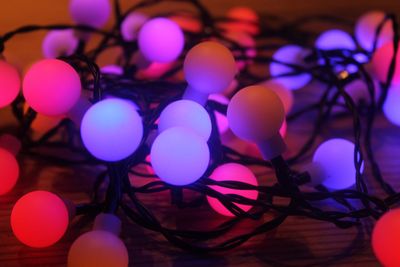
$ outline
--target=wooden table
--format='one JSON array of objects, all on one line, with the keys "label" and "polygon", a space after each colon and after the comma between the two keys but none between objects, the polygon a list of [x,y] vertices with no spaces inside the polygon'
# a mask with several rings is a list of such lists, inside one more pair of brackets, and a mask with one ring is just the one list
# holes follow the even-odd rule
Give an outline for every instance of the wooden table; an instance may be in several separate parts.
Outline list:
[{"label": "wooden table", "polygon": [[[191,254],[173,247],[159,235],[124,220],[122,238],[129,249],[131,266],[180,266],[309,266],[313,264],[317,266],[379,266],[371,250],[369,236],[374,221],[366,220],[360,229],[341,230],[330,224],[292,216],[274,232],[254,238],[244,245],[232,251],[210,255],[199,255]],[[43,161],[20,157],[21,177],[16,187],[11,193],[0,197],[0,266],[65,266],[67,253],[70,245],[80,234],[90,229],[92,223],[74,220],[66,236],[54,246],[39,250],[26,247],[20,244],[13,235],[9,223],[9,218],[12,206],[19,197],[28,192],[37,189],[54,191],[76,202],[80,202],[88,199],[94,175],[100,171],[85,167],[68,168],[60,166],[50,166]],[[304,1],[282,0],[223,0],[213,1],[205,1],[215,14],[222,14],[229,7],[235,5],[247,5],[254,8],[258,11],[272,13],[289,19],[312,14],[331,14],[353,19],[369,9],[380,9],[400,14],[400,5],[394,0],[369,1],[363,0],[348,1],[344,0],[328,1],[312,0]],[[69,22],[66,0],[42,0],[38,1],[22,0],[15,0],[2,3],[0,11],[0,34],[23,24],[41,24]],[[400,130],[390,124],[380,115],[374,135],[374,148],[383,169],[383,173],[396,187],[400,188],[398,177],[400,170],[400,161],[398,157]],[[7,45],[5,55],[9,60],[23,69],[35,60],[40,58],[40,44],[44,32],[17,37]],[[177,211],[170,206],[168,196],[161,194],[146,200],[165,217],[173,216],[176,225],[198,222],[205,224],[213,224],[221,218],[210,216],[206,206],[195,213],[190,210]],[[307,123],[289,125],[288,145],[294,150],[309,132],[311,120]],[[350,120],[336,120],[331,126],[323,131],[323,138],[335,136],[351,137]],[[9,129],[15,124],[7,109],[0,112],[0,133]],[[306,90],[297,94],[300,104],[308,98],[312,90]],[[382,193],[371,183],[372,191],[377,194]],[[124,0],[123,3],[126,7],[132,1]],[[370,171],[367,165],[366,174],[368,178]],[[243,225],[243,229],[252,225]]]}]

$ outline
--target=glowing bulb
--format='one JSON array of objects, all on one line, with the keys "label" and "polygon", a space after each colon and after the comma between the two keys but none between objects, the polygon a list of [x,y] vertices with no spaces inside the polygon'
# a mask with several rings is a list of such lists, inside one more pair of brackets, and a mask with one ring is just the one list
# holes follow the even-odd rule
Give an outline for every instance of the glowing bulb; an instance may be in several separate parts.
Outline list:
[{"label": "glowing bulb", "polygon": [[129,262],[129,257],[127,249],[123,242],[118,237],[120,231],[121,223],[117,216],[111,214],[100,213],[95,220],[93,230],[82,235],[76,240],[75,240],[70,249],[68,255],[68,267],[127,267]]},{"label": "glowing bulb", "polygon": [[16,156],[19,152],[21,148],[21,142],[15,136],[8,134],[4,134],[0,136],[0,147],[5,149],[11,153],[12,155]]},{"label": "glowing bulb", "polygon": [[146,22],[140,29],[138,37],[138,43],[140,51],[147,60],[157,62],[171,62],[177,59],[184,47],[184,36],[180,27],[174,21],[164,18],[155,18]]},{"label": "glowing bulb", "polygon": [[[355,147],[353,143],[344,139],[337,138],[326,141],[319,146],[315,152],[313,158],[313,162],[319,164],[323,170],[324,177],[322,179],[322,184],[328,188],[336,190],[345,189],[354,185],[356,181],[356,171],[354,163],[354,151]],[[363,171],[363,167],[362,165],[361,171]]]},{"label": "glowing bulb", "polygon": [[[358,42],[361,47],[368,51],[372,51],[375,38],[376,31],[378,27],[385,17],[385,13],[381,11],[371,11],[362,15],[357,21],[355,28],[355,36]],[[377,41],[377,48],[388,42],[392,40],[393,38],[392,22],[389,19],[382,28]]]},{"label": "glowing bulb", "polygon": [[133,104],[126,100],[111,98],[99,102],[90,107],[83,117],[81,127],[81,134],[83,142],[85,146],[93,156],[106,161],[118,161],[123,159],[135,152],[139,145],[143,136],[143,128],[142,121]]},{"label": "glowing bulb", "polygon": [[15,67],[3,60],[0,60],[0,108],[7,106],[16,98],[19,92],[20,87],[21,83],[18,71]]},{"label": "glowing bulb", "polygon": [[344,31],[336,29],[332,29],[324,32],[320,34],[315,43],[315,45],[318,49],[325,50],[343,49],[354,50],[356,49],[356,45],[351,35]]},{"label": "glowing bulb", "polygon": [[188,87],[185,92],[183,98],[193,100],[202,105],[206,103],[209,94],[220,93],[224,91],[231,83],[237,71],[235,60],[231,52],[224,46],[215,42],[207,41],[194,46],[187,54],[184,61],[184,71],[185,77],[188,83]]},{"label": "glowing bulb", "polygon": [[159,178],[167,183],[178,186],[190,184],[198,180],[205,172],[208,166],[210,158],[209,148],[204,138],[200,136],[190,129],[181,127],[175,127],[166,130],[159,134],[152,145],[151,152],[151,163],[155,173],[156,173]]},{"label": "glowing bulb", "polygon": [[383,111],[386,118],[392,123],[398,126],[400,126],[400,111],[399,107],[400,99],[400,86],[391,86],[388,91],[388,95],[383,106]]},{"label": "glowing bulb", "polygon": [[111,5],[109,0],[70,0],[69,9],[70,14],[74,22],[77,24],[89,26],[96,28],[100,28],[105,25],[109,18],[111,13]]},{"label": "glowing bulb", "polygon": [[0,148],[0,164],[1,168],[0,185],[0,196],[5,194],[9,192],[15,185],[18,179],[19,175],[19,166],[17,161],[15,157],[12,153],[7,150],[3,148]]},{"label": "glowing bulb", "polygon": [[14,235],[18,238],[18,240],[28,246],[38,248],[47,247],[59,241],[66,231],[69,220],[69,214],[64,202],[55,194],[45,191],[34,191],[25,195],[18,200],[14,206],[11,215],[11,224]]},{"label": "glowing bulb", "polygon": [[282,102],[283,106],[284,106],[285,112],[287,115],[291,110],[293,105],[294,99],[294,97],[292,91],[288,89],[285,85],[274,80],[270,80],[265,82],[264,82],[260,85],[264,86],[273,91],[277,94]]},{"label": "glowing bulb", "polygon": [[[214,112],[218,129],[220,134],[222,135],[228,132],[229,128],[229,125],[227,117],[221,113],[217,111]],[[211,100],[216,101],[216,102],[227,106],[229,103],[229,99],[223,95],[221,94],[212,94],[209,96],[209,100]]]},{"label": "glowing bulb", "polygon": [[[372,71],[374,75],[380,82],[385,83],[387,78],[388,73],[391,61],[393,57],[394,53],[393,42],[388,42],[376,50],[372,58]],[[398,53],[395,60],[396,64],[392,81],[392,85],[400,85],[400,53]]]},{"label": "glowing bulb", "polygon": [[273,59],[278,62],[271,62],[270,67],[270,74],[274,79],[288,88],[292,90],[296,90],[301,88],[305,86],[312,78],[310,74],[306,73],[295,73],[298,71],[291,67],[280,63],[280,62],[288,64],[296,65],[300,67],[304,67],[307,65],[304,61],[305,56],[307,55],[308,51],[301,47],[296,45],[285,45],[276,51],[273,55]]},{"label": "glowing bulb", "polygon": [[56,58],[62,56],[69,56],[73,54],[77,48],[78,44],[78,41],[74,34],[73,30],[68,29],[66,30],[54,30],[49,32],[45,37],[42,44],[42,51],[45,58]]},{"label": "glowing bulb", "polygon": [[[246,183],[251,185],[258,186],[258,182],[251,170],[244,166],[239,164],[233,163],[229,163],[227,164],[221,165],[214,170],[210,177],[212,180],[219,181],[236,181]],[[234,194],[239,195],[245,197],[249,199],[256,200],[258,196],[258,190],[244,190],[232,189],[219,186],[209,186],[213,189],[223,194]],[[234,216],[218,199],[211,197],[207,196],[208,202],[213,209],[220,214],[227,216]],[[234,203],[241,209],[246,212],[250,210],[253,206],[241,204]]]},{"label": "glowing bulb", "polygon": [[386,267],[395,267],[400,266],[400,255],[398,249],[398,243],[400,239],[400,209],[394,209],[385,213],[376,223],[372,232],[372,239],[371,239],[373,251],[381,264]]},{"label": "glowing bulb", "polygon": [[170,128],[178,126],[189,128],[201,136],[207,141],[211,134],[212,126],[210,118],[207,112],[204,107],[193,101],[189,100],[180,100],[172,103],[167,106],[161,113],[159,118],[158,129],[160,133]]},{"label": "glowing bulb", "polygon": [[282,102],[276,93],[263,86],[256,85],[244,88],[234,95],[228,106],[227,115],[230,127],[234,134],[245,140],[256,143],[259,147],[265,159],[270,159],[279,155],[286,149],[286,147],[279,133],[281,127],[285,116],[284,108]]},{"label": "glowing bulb", "polygon": [[135,41],[137,38],[138,33],[142,25],[148,20],[147,16],[141,13],[137,12],[132,12],[125,18],[121,24],[121,32],[122,36],[125,41]]},{"label": "glowing bulb", "polygon": [[107,65],[102,67],[101,66],[100,72],[104,74],[119,75],[123,75],[123,68],[121,66],[115,65]]},{"label": "glowing bulb", "polygon": [[233,31],[246,33],[251,35],[255,35],[259,33],[259,29],[258,25],[259,21],[259,17],[257,13],[252,9],[248,7],[244,6],[237,6],[228,10],[226,16],[227,18],[236,21],[231,21],[226,23],[222,25],[225,30],[233,32]]},{"label": "glowing bulb", "polygon": [[48,116],[55,116],[64,114],[72,108],[78,100],[81,93],[81,87],[80,78],[76,71],[68,64],[60,60],[54,59],[45,59],[33,64],[26,74],[23,81],[23,93],[26,100],[33,109],[38,112]]},{"label": "glowing bulb", "polygon": [[202,25],[200,21],[196,18],[190,15],[182,14],[175,14],[177,15],[173,15],[170,17],[169,18],[180,26],[180,28],[184,30],[185,31],[196,33],[200,32],[201,31],[203,26]]}]

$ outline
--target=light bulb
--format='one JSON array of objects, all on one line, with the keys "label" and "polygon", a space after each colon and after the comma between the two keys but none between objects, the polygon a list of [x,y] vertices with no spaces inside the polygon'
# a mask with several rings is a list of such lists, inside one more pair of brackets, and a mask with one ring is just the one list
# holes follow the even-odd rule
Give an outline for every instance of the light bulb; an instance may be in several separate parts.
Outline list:
[{"label": "light bulb", "polygon": [[160,179],[169,184],[180,186],[190,184],[198,180],[205,172],[208,166],[210,158],[210,154],[208,146],[204,138],[197,134],[191,129],[180,127],[174,127],[166,130],[159,134],[155,140],[151,148],[151,163],[154,171]]},{"label": "light bulb", "polygon": [[280,62],[294,65],[305,68],[306,64],[304,60],[305,56],[309,53],[308,50],[296,45],[285,45],[278,49],[273,55],[273,59],[278,62],[271,62],[269,67],[271,76],[278,82],[282,84],[288,88],[292,90],[296,90],[301,88],[308,84],[312,78],[310,74],[306,73],[291,74],[296,72],[296,70],[289,66],[280,63]]},{"label": "light bulb", "polygon": [[93,156],[106,161],[118,161],[123,159],[135,152],[139,145],[143,136],[143,129],[142,120],[136,110],[134,105],[130,101],[114,98],[110,98],[99,102],[90,107],[83,117],[81,127],[81,136],[85,146]]},{"label": "light bulb", "polygon": [[392,123],[398,126],[400,126],[400,111],[399,107],[400,99],[400,86],[391,86],[388,91],[388,93],[387,97],[383,106],[383,111],[386,118]]},{"label": "light bulb", "polygon": [[273,80],[268,80],[268,81],[261,83],[261,85],[275,92],[279,97],[282,102],[283,105],[285,110],[285,114],[288,114],[291,110],[293,105],[294,99],[293,92],[289,89],[283,84],[277,81]]},{"label": "light bulb", "polygon": [[127,249],[122,240],[118,237],[120,229],[121,222],[115,215],[102,213],[96,217],[93,230],[82,235],[77,239],[75,240],[70,249],[68,255],[68,267],[127,267],[129,263],[129,257]]},{"label": "light bulb", "polygon": [[[358,42],[361,47],[368,51],[372,51],[375,39],[375,35],[378,27],[385,17],[385,13],[381,11],[376,10],[374,11],[370,11],[362,15],[357,21],[355,28],[355,36]],[[386,22],[382,28],[377,41],[377,48],[388,42],[392,40],[393,38],[392,22],[390,20]]]},{"label": "light bulb", "polygon": [[11,226],[14,234],[19,241],[30,247],[39,248],[47,247],[59,241],[66,231],[69,223],[69,215],[68,210],[64,202],[55,194],[45,191],[33,191],[20,198],[13,207],[11,215]]},{"label": "light bulb", "polygon": [[121,32],[122,36],[125,41],[134,41],[137,39],[138,33],[142,25],[148,20],[147,16],[141,13],[137,12],[132,12],[122,21],[121,26]]},{"label": "light bulb", "polygon": [[[355,147],[353,143],[344,139],[337,138],[328,140],[319,145],[314,154],[313,158],[313,162],[319,164],[323,170],[322,184],[328,188],[336,190],[346,189],[354,185],[356,181],[356,171],[354,161],[354,151]],[[361,173],[365,167],[362,164]]]},{"label": "light bulb", "polygon": [[171,62],[177,59],[183,50],[184,44],[184,36],[182,30],[176,23],[169,19],[165,18],[154,18],[147,21],[141,28],[138,35],[138,43],[140,51],[145,58],[150,61],[167,63],[165,62]]},{"label": "light bulb", "polygon": [[220,93],[229,87],[237,72],[235,60],[231,52],[224,46],[216,42],[208,41],[199,44],[190,49],[185,58],[183,67],[185,78],[188,83],[188,87],[185,92],[183,98],[195,101],[202,105],[206,103],[209,94]]},{"label": "light bulb", "polygon": [[33,64],[25,75],[23,81],[23,94],[28,104],[36,111],[48,116],[55,116],[62,115],[69,111],[75,104],[78,100],[81,93],[81,85],[80,78],[76,71],[68,64],[63,61],[56,59],[44,59]]},{"label": "light bulb", "polygon": [[400,209],[396,208],[398,209],[393,209],[385,213],[376,223],[373,229],[371,241],[373,250],[375,255],[378,259],[381,264],[386,267],[395,267],[400,266],[400,255],[398,249],[398,243],[400,239]]},{"label": "light bulb", "polygon": [[121,66],[110,64],[112,65],[107,65],[100,68],[100,72],[103,74],[119,75],[123,75],[123,68]]},{"label": "light bulb", "polygon": [[244,88],[234,95],[228,106],[227,115],[230,127],[234,134],[243,139],[257,144],[261,151],[265,159],[270,159],[282,154],[286,147],[279,132],[285,117],[284,107],[279,97],[276,93],[261,85],[256,85]]},{"label": "light bulb", "polygon": [[71,16],[73,20],[76,24],[90,26],[96,28],[100,28],[104,26],[108,20],[111,14],[112,9],[111,4],[109,0],[70,0],[69,7],[69,11]]},{"label": "light bulb", "polygon": [[252,35],[255,35],[259,33],[259,27],[258,25],[259,21],[259,17],[257,13],[252,9],[248,7],[244,6],[236,6],[231,8],[227,12],[226,17],[235,21],[231,21],[221,24],[222,28],[226,31],[235,32],[241,32]]},{"label": "light bulb", "polygon": [[[258,182],[256,178],[250,169],[240,164],[234,163],[230,163],[221,165],[214,170],[210,177],[213,180],[221,182],[222,181],[236,181],[256,186],[258,186]],[[244,190],[232,189],[214,185],[210,187],[220,193],[225,194],[234,194],[239,195],[245,197],[249,199],[256,200],[258,196],[258,190]],[[208,202],[213,209],[220,214],[227,216],[234,216],[218,199],[208,196],[207,197]],[[249,205],[233,203],[246,212],[248,211],[253,207]]]},{"label": "light bulb", "polygon": [[182,30],[189,32],[195,33],[199,33],[202,29],[203,27],[202,22],[195,17],[183,13],[181,14],[176,13],[169,17],[170,19],[179,25]]},{"label": "light bulb", "polygon": [[9,192],[15,185],[19,177],[19,165],[14,155],[9,151],[1,147],[0,148],[0,164],[1,168],[0,185],[0,196],[5,194]]},{"label": "light bulb", "polygon": [[[393,42],[388,42],[377,49],[373,55],[372,60],[372,73],[380,82],[384,83],[386,82],[389,69],[391,61],[393,57],[394,53]],[[398,53],[395,60],[396,64],[392,81],[392,85],[400,85],[400,53]]]},{"label": "light bulb", "polygon": [[212,126],[210,118],[207,112],[204,107],[193,101],[189,100],[180,100],[171,103],[162,111],[159,118],[158,129],[160,133],[170,128],[178,126],[189,128],[201,136],[207,141],[211,134]]},{"label": "light bulb", "polygon": [[69,56],[73,54],[76,50],[78,45],[78,40],[75,36],[73,30],[68,29],[64,30],[53,30],[48,32],[43,41],[42,46],[42,51],[45,58],[57,58],[61,56]]},{"label": "light bulb", "polygon": [[0,60],[0,108],[7,106],[13,101],[14,101],[18,94],[20,89],[21,83],[19,74],[16,68],[4,60]]},{"label": "light bulb", "polygon": [[346,49],[350,50],[354,50],[356,49],[356,45],[351,35],[344,31],[337,29],[332,29],[324,32],[320,34],[315,42],[315,47],[322,50]]}]

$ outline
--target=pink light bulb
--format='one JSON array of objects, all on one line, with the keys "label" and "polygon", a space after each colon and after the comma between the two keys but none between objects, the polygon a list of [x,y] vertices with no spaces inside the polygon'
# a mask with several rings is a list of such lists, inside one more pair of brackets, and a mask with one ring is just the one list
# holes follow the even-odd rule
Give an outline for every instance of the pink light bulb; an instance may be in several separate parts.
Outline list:
[{"label": "pink light bulb", "polygon": [[20,87],[21,83],[19,74],[16,68],[4,60],[0,60],[0,108],[7,106],[16,98],[19,92]]},{"label": "pink light bulb", "polygon": [[177,59],[183,50],[184,44],[184,36],[182,30],[176,23],[169,19],[165,18],[155,18],[146,22],[140,29],[138,37],[138,43],[140,51],[147,60],[157,62],[171,62]]},{"label": "pink light bulb", "polygon": [[54,30],[49,32],[45,37],[42,44],[42,51],[45,58],[56,58],[62,56],[68,56],[72,55],[75,51],[78,45],[78,40],[75,36],[73,30],[68,29],[66,30]]},{"label": "pink light bulb", "polygon": [[64,114],[72,108],[78,100],[81,93],[81,85],[80,78],[76,71],[68,64],[63,61],[55,59],[45,59],[33,64],[26,74],[23,81],[23,93],[26,100],[33,109],[38,112],[48,116],[55,116]]},{"label": "pink light bulb", "polygon": [[[394,52],[393,44],[392,42],[388,42],[376,50],[372,58],[372,71],[375,77],[382,83],[386,82],[387,77],[391,60],[392,60]],[[395,58],[396,64],[393,77],[392,82],[393,85],[400,85],[400,53],[398,53],[396,59]]]},{"label": "pink light bulb", "polygon": [[[216,181],[236,181],[246,183],[251,185],[258,186],[258,182],[251,170],[244,166],[240,164],[234,163],[230,163],[219,166],[215,169],[211,175],[210,178]],[[244,190],[232,189],[219,186],[209,186],[213,189],[223,194],[234,194],[239,195],[255,201],[258,197],[258,190]],[[213,209],[220,214],[226,216],[234,216],[218,199],[208,196],[207,197],[208,202]],[[237,206],[246,212],[250,210],[253,207],[249,205],[239,204],[236,203]]]}]

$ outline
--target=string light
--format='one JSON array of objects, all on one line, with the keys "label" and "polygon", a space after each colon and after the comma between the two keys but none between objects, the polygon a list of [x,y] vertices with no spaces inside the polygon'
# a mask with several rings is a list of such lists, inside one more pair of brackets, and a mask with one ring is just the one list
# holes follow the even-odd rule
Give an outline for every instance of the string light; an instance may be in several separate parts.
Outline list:
[{"label": "string light", "polygon": [[42,51],[45,58],[57,58],[63,56],[69,56],[74,53],[78,46],[78,40],[75,36],[73,30],[67,29],[65,30],[57,30],[49,31],[45,37],[42,43]]},{"label": "string light", "polygon": [[351,35],[344,31],[337,29],[332,29],[326,31],[319,35],[316,41],[315,42],[315,47],[316,47],[322,50],[326,50],[343,49],[355,50],[356,49],[356,45]]}]

